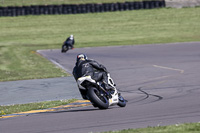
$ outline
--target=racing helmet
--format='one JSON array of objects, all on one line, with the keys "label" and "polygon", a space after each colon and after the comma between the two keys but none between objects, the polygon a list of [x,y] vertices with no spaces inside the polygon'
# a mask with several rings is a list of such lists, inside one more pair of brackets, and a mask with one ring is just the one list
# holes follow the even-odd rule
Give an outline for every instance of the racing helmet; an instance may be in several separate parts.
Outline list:
[{"label": "racing helmet", "polygon": [[81,53],[82,54],[78,54],[77,57],[77,61],[82,60],[87,60],[88,58],[86,55]]},{"label": "racing helmet", "polygon": [[73,35],[70,35],[70,39],[72,40],[74,38]]}]

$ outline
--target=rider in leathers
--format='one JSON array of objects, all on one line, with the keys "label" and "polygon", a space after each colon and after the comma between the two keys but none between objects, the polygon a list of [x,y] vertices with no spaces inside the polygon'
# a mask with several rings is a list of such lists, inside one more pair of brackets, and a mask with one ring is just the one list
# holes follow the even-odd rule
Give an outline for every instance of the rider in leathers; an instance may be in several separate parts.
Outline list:
[{"label": "rider in leathers", "polygon": [[73,46],[75,42],[74,37],[73,35],[70,35],[70,37],[68,37],[64,43],[64,45],[69,46],[73,49],[75,47]]},{"label": "rider in leathers", "polygon": [[[84,54],[78,54],[77,57],[77,61],[75,66],[73,70],[73,75],[76,81],[79,77],[86,76],[92,76],[90,77],[96,81],[100,81],[101,79],[104,83],[106,89],[111,89],[111,88],[108,84],[107,70],[103,65],[98,63],[97,61],[88,59],[86,55]],[[84,90],[80,89],[79,89],[83,98],[83,99],[87,99],[86,96],[86,92]]]}]

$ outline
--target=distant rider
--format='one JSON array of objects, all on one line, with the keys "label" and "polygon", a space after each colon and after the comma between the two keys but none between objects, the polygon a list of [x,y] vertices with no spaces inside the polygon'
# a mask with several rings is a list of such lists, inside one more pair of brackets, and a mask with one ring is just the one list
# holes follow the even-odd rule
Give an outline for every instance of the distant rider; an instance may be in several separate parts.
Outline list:
[{"label": "distant rider", "polygon": [[72,50],[74,47],[74,42],[75,44],[74,36],[73,35],[69,35],[71,36],[67,38],[65,42],[64,41],[62,48],[63,46],[62,52],[66,52],[67,50],[65,49],[69,46]]},{"label": "distant rider", "polygon": [[[86,76],[92,76],[90,77],[96,81],[103,81],[104,85],[107,90],[112,89],[112,87],[108,85],[108,79],[107,74],[108,72],[104,65],[98,63],[97,61],[89,59],[88,58],[85,54],[78,54],[77,57],[76,64],[73,70],[73,75],[76,81],[79,77]],[[86,99],[88,99],[84,96],[86,96],[86,92],[83,91],[85,90],[79,89],[83,98]]]}]

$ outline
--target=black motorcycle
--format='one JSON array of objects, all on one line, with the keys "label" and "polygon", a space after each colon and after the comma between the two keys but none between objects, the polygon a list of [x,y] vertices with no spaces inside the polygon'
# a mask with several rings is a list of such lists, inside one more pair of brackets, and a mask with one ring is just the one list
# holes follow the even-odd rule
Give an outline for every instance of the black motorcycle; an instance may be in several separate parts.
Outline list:
[{"label": "black motorcycle", "polygon": [[69,45],[63,44],[62,47],[61,51],[62,53],[66,53],[68,50],[73,49],[73,47]]}]

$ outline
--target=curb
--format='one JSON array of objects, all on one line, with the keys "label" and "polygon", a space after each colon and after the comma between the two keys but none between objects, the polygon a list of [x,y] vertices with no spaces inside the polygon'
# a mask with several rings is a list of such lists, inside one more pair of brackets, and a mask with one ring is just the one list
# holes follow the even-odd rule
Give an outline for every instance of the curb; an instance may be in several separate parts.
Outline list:
[{"label": "curb", "polygon": [[4,119],[9,118],[23,116],[28,116],[32,114],[36,114],[50,112],[62,111],[65,110],[78,107],[90,106],[91,104],[89,100],[80,100],[76,101],[76,102],[65,105],[63,105],[47,109],[35,110],[23,112],[15,113],[14,114],[2,115],[1,114],[0,119]]}]

